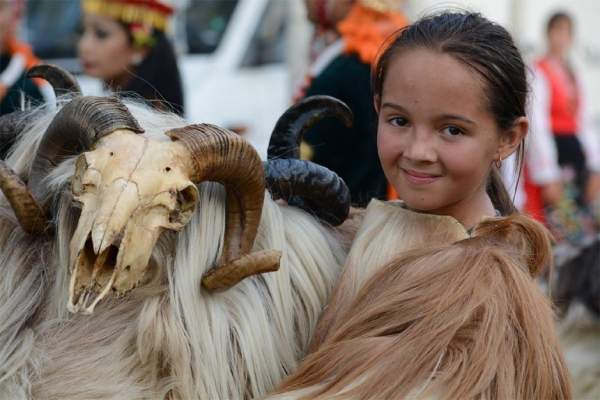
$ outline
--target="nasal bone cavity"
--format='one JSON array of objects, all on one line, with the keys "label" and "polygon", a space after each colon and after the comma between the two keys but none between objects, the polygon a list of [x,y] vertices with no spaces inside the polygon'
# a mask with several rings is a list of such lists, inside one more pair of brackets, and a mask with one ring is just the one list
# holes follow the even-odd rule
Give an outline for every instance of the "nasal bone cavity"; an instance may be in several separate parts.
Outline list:
[{"label": "nasal bone cavity", "polygon": [[109,190],[101,207],[101,210],[92,229],[91,235],[94,252],[96,254],[101,254],[105,249],[116,241],[120,236],[130,218],[140,202],[138,194],[137,183],[130,181],[120,180],[112,185],[111,190]]}]

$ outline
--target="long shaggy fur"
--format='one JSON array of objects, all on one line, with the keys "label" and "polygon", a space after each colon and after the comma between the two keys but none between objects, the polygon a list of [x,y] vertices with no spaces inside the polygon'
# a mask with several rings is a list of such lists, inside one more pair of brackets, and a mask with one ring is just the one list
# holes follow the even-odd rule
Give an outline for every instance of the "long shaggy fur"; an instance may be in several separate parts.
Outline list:
[{"label": "long shaggy fur", "polygon": [[[43,237],[30,237],[21,230],[5,200],[0,205],[0,398],[23,399],[158,399],[163,398],[242,399],[264,394],[294,369],[306,350],[320,314],[343,262],[345,251],[336,233],[302,211],[272,201],[267,193],[255,249],[277,249],[283,252],[280,271],[244,280],[234,288],[220,293],[207,293],[201,289],[200,279],[220,256],[225,224],[225,192],[219,184],[203,183],[200,187],[201,197],[192,220],[181,233],[165,232],[153,252],[154,277],[150,283],[122,298],[103,301],[91,316],[67,314],[69,242],[77,223],[78,213],[69,194],[68,181],[74,170],[74,159],[67,159],[51,171],[48,180],[56,228],[53,234]],[[39,110],[13,150],[7,163],[24,177],[43,133],[54,112]],[[157,113],[134,104],[127,104],[149,136],[168,139],[162,132],[186,124],[174,115]]]},{"label": "long shaggy fur", "polygon": [[[550,244],[545,230],[534,221],[519,215],[485,221],[478,226],[471,237],[453,221],[411,212],[388,204],[376,202],[370,206],[333,298],[319,323],[311,352],[292,376],[285,381],[274,398],[287,399],[486,399],[517,399],[562,400],[571,398],[570,382],[555,332],[550,303],[532,279],[550,260]],[[414,239],[406,245],[402,240],[407,237]]]}]

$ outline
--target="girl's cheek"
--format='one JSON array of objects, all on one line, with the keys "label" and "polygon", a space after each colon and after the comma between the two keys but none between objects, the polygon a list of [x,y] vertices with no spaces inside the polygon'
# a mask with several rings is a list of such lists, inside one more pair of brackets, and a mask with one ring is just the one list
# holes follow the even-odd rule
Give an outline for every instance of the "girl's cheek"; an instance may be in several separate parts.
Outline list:
[{"label": "girl's cheek", "polygon": [[389,157],[390,155],[398,151],[402,144],[401,141],[402,139],[400,135],[391,132],[387,129],[384,128],[379,130],[377,140],[378,147],[380,154],[384,154]]},{"label": "girl's cheek", "polygon": [[388,141],[386,134],[383,129],[379,129],[377,135],[377,144],[378,154],[381,162],[384,164],[387,158],[387,150],[388,146],[386,146],[386,145]]}]

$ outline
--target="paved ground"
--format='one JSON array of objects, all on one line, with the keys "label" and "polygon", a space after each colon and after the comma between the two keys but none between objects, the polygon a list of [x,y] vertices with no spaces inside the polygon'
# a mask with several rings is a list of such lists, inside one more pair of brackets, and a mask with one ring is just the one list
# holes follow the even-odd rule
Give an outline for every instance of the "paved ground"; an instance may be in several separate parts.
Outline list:
[{"label": "paved ground", "polygon": [[572,306],[565,318],[558,323],[558,330],[564,353],[572,375],[575,400],[600,400],[600,321],[592,318],[582,305],[577,304]]}]

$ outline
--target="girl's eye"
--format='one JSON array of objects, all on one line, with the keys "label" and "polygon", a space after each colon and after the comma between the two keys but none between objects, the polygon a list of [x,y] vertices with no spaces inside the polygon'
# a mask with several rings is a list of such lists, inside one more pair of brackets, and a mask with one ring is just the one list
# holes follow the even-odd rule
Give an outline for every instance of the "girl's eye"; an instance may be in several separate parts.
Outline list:
[{"label": "girl's eye", "polygon": [[442,132],[450,136],[455,136],[462,135],[464,132],[459,128],[455,126],[448,126],[442,130]]},{"label": "girl's eye", "polygon": [[95,28],[94,31],[95,36],[100,40],[103,40],[107,38],[110,34],[108,31],[101,28]]},{"label": "girl's eye", "polygon": [[408,122],[405,118],[399,117],[394,117],[389,119],[389,123],[394,126],[403,127],[407,125],[408,123]]}]

